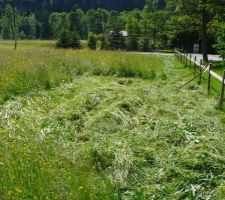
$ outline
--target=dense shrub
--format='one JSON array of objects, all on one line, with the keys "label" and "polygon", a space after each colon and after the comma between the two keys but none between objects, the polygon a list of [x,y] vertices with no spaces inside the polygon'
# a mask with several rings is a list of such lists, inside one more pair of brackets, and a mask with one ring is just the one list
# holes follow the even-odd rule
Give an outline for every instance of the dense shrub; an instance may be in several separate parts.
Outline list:
[{"label": "dense shrub", "polygon": [[214,44],[214,47],[224,60],[225,58],[225,23],[221,23],[217,22],[214,24],[214,28],[212,32],[214,33],[216,37],[215,36],[216,40],[216,44]]},{"label": "dense shrub", "polygon": [[138,46],[139,46],[137,37],[133,35],[132,37],[132,35],[128,37],[127,42],[127,50],[134,51],[138,50]]},{"label": "dense shrub", "polygon": [[72,31],[68,31],[70,30],[63,29],[60,34],[57,42],[57,47],[68,48],[79,48],[81,47],[80,40],[79,36],[76,30],[75,29]]},{"label": "dense shrub", "polygon": [[224,69],[225,65],[225,61],[219,61],[212,64],[213,69],[214,68],[217,69]]},{"label": "dense shrub", "polygon": [[147,37],[143,37],[140,42],[140,43],[139,47],[140,51],[147,52],[151,50],[150,45],[149,39]]},{"label": "dense shrub", "polygon": [[88,47],[93,50],[95,50],[97,46],[97,39],[96,35],[91,32],[90,34],[89,32],[88,39]]},{"label": "dense shrub", "polygon": [[109,43],[108,38],[107,36],[103,34],[99,34],[98,36],[99,46],[101,50],[106,49],[110,48],[109,47]]},{"label": "dense shrub", "polygon": [[109,45],[111,50],[116,50],[120,49],[121,50],[126,48],[125,39],[125,37],[120,34],[121,33],[114,31],[116,32],[112,32],[109,37]]}]

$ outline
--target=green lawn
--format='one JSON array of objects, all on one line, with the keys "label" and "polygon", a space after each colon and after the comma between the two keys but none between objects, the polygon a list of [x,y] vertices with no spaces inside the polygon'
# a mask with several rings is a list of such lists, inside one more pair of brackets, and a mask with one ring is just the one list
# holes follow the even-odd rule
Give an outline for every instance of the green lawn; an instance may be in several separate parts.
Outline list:
[{"label": "green lawn", "polygon": [[[44,47],[39,44],[31,48],[22,47],[15,51],[7,47],[0,47],[0,92],[1,96],[0,121],[0,188],[6,199],[82,199],[87,200],[126,199],[212,199],[216,200],[225,199],[225,138],[224,134],[225,124],[224,111],[216,109],[217,101],[217,96],[207,96],[206,84],[198,85],[193,83],[181,90],[177,89],[178,84],[172,84],[176,79],[189,71],[171,56],[130,54],[123,52],[107,52],[82,50],[78,51],[70,50],[58,50],[48,46]],[[34,42],[28,42],[31,47]]]}]

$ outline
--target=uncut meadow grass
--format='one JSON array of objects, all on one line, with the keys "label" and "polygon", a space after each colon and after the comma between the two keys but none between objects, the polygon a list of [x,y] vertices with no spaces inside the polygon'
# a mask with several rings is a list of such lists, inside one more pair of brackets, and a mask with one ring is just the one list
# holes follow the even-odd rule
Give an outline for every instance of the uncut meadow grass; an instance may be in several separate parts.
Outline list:
[{"label": "uncut meadow grass", "polygon": [[[33,42],[23,41],[21,45],[22,47],[15,51],[11,49],[8,42],[2,42],[0,47],[6,44],[6,48],[0,48],[0,96],[2,100],[6,100],[15,95],[24,94],[33,89],[49,89],[58,85],[62,82],[71,81],[76,75],[96,75],[126,77],[138,77],[148,79],[152,79],[156,76],[154,70],[160,70],[160,66],[162,66],[162,62],[153,56],[151,57],[152,61],[149,63],[149,56],[130,54],[122,52],[109,52],[81,50],[76,51],[72,50],[63,50],[55,49],[48,43],[46,41],[40,42],[35,41],[33,48],[32,46]],[[159,65],[158,69],[154,67]]]}]

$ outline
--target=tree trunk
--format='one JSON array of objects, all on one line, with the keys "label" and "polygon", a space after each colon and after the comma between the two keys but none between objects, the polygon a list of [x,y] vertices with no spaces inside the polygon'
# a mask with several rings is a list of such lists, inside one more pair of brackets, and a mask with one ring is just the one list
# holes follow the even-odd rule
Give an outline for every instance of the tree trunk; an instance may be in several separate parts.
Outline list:
[{"label": "tree trunk", "polygon": [[13,33],[14,45],[14,49],[17,49],[17,31],[16,28],[17,30],[16,25],[16,13],[15,6],[15,2],[14,0],[13,11]]},{"label": "tree trunk", "polygon": [[208,26],[208,14],[206,10],[206,0],[203,0],[202,21],[202,50],[203,60],[204,62],[208,62],[208,32],[207,28],[208,30],[207,24]]}]

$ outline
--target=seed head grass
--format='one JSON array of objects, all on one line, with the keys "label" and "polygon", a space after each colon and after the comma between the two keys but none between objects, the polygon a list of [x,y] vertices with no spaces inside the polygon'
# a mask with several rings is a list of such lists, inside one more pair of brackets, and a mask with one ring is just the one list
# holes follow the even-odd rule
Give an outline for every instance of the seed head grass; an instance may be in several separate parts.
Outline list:
[{"label": "seed head grass", "polygon": [[[53,48],[51,42],[43,41],[38,41],[30,42],[26,41],[18,42],[22,47],[15,51],[8,47],[12,43],[5,41],[0,43],[0,51],[1,55],[0,60],[0,100],[3,101],[7,100],[13,97],[13,96],[25,94],[32,90],[38,89],[43,89],[48,90],[59,85],[61,82],[70,82],[76,76],[86,75],[128,77],[138,77],[146,79],[154,79],[156,75],[155,71],[162,66],[162,61],[161,61],[153,56],[149,58],[149,56],[130,54],[122,52],[106,52],[82,50],[78,51],[70,50],[62,50]],[[149,63],[149,59],[153,60]]]}]

